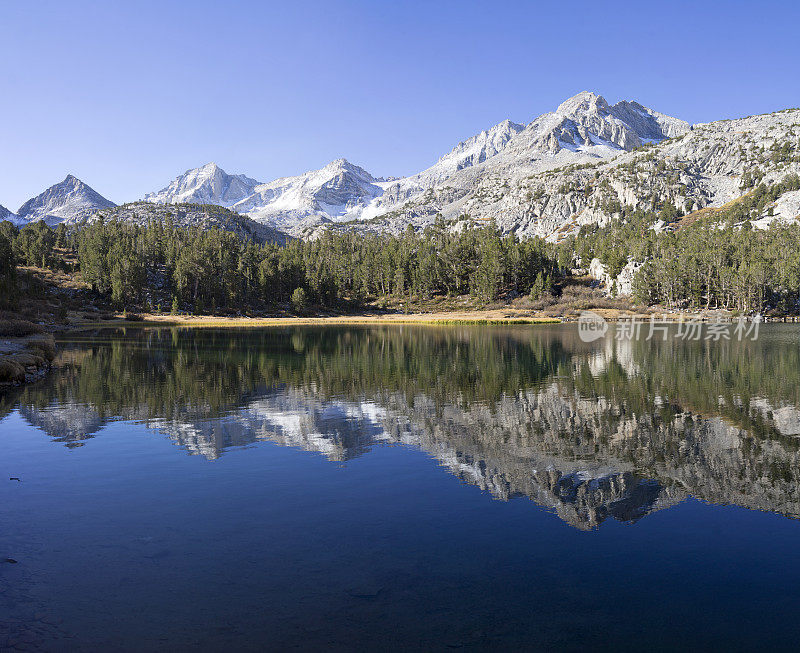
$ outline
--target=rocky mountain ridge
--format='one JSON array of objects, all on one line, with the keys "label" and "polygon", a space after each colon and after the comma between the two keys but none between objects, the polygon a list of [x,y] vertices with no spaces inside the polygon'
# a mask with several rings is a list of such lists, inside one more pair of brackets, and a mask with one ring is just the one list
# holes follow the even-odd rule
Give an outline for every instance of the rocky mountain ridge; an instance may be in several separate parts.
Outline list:
[{"label": "rocky mountain ridge", "polygon": [[[264,184],[262,190],[232,207],[260,221],[275,224],[299,237],[313,237],[325,228],[402,232],[409,224],[419,229],[440,217],[453,223],[494,221],[503,232],[559,240],[585,224],[603,224],[632,208],[658,210],[669,202],[684,212],[721,205],[744,194],[749,171],[770,182],[798,168],[800,111],[788,110],[759,116],[694,125],[627,100],[611,105],[596,93],[582,92],[525,125],[506,120],[460,143],[429,168],[411,176],[384,181],[341,159],[317,171]],[[779,220],[795,219],[795,202],[789,199],[774,212]],[[341,192],[330,203],[316,193],[332,179]],[[773,156],[777,147],[783,158]]]},{"label": "rocky mountain ridge", "polygon": [[[621,151],[603,152],[603,145],[585,146],[580,128],[543,144],[562,148],[552,156],[565,164],[547,168],[543,162],[526,163],[522,155],[502,154],[491,161],[465,171],[365,225],[352,225],[356,228],[399,233],[410,224],[419,229],[440,216],[453,222],[493,220],[503,232],[561,240],[584,224],[603,224],[622,215],[623,211],[640,208],[657,212],[669,203],[682,213],[722,205],[749,192],[748,175],[766,183],[780,181],[785,175],[800,172],[800,109],[694,126],[683,133]],[[775,219],[791,222],[798,214],[795,201],[776,202]],[[611,136],[630,147],[635,143],[622,128]],[[662,134],[676,134],[681,126],[664,128]],[[585,134],[590,140],[597,135],[590,131]]]},{"label": "rocky mountain ridge", "polygon": [[342,158],[334,161],[319,170],[308,172],[297,176],[281,178],[274,181],[256,186],[252,195],[236,203],[232,209],[246,214],[261,222],[271,224],[284,229],[294,230],[302,223],[317,224],[358,218],[371,201],[383,194],[386,182],[373,176],[365,170]]},{"label": "rocky mountain ridge", "polygon": [[[213,163],[185,172],[160,191],[146,195],[144,200],[160,204],[186,203],[219,205],[299,237],[312,238],[325,229],[355,229],[360,231],[402,233],[409,225],[419,229],[441,217],[453,226],[493,221],[503,232],[561,240],[585,224],[604,224],[634,209],[658,211],[669,204],[684,213],[725,204],[742,196],[758,181],[770,182],[800,171],[800,110],[790,109],[764,115],[692,125],[629,100],[611,104],[595,93],[583,91],[525,125],[506,120],[461,142],[429,168],[403,178],[379,178],[342,158],[316,170],[263,183],[242,174],[230,175]],[[113,204],[71,176],[62,183],[24,204],[18,215],[5,217],[22,223],[34,219],[74,222]],[[800,197],[780,198],[756,226],[795,220],[800,212]]]}]

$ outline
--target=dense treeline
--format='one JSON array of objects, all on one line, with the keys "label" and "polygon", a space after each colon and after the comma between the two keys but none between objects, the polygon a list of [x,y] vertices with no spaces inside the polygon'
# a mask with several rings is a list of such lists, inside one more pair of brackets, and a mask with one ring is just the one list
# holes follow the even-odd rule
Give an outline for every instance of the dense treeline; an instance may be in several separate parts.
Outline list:
[{"label": "dense treeline", "polygon": [[[785,192],[800,190],[800,176],[790,175],[773,185],[758,184],[741,199],[722,209],[705,209],[674,228],[681,212],[668,202],[655,211],[628,208],[607,227],[583,226],[577,235],[555,246],[541,240],[504,236],[493,226],[471,227],[453,232],[441,221],[419,233],[410,228],[401,236],[328,231],[316,240],[260,244],[219,229],[180,228],[167,221],[152,221],[145,226],[102,219],[72,232],[61,225],[54,229],[39,221],[19,230],[8,222],[0,223],[0,289],[4,306],[14,304],[15,288],[13,259],[22,264],[76,271],[101,296],[107,297],[119,308],[205,313],[256,310],[290,303],[298,313],[312,305],[344,308],[391,296],[399,299],[470,295],[484,304],[525,294],[535,299],[558,289],[557,274],[576,262],[586,268],[594,257],[600,259],[613,279],[631,261],[641,264],[632,284],[636,302],[675,308],[722,308],[744,312],[771,310],[796,314],[800,305],[800,224],[774,225],[765,230],[753,228],[752,221],[772,212],[773,202]],[[652,228],[657,218],[669,224],[665,231]]]},{"label": "dense treeline", "polygon": [[725,209],[710,211],[692,223],[675,230],[654,231],[654,214],[634,212],[624,220],[603,228],[585,227],[568,246],[574,247],[580,264],[586,266],[596,256],[606,266],[610,275],[615,278],[629,261],[642,263],[633,281],[634,299],[643,304],[658,304],[674,308],[722,308],[744,312],[774,309],[783,312],[796,312],[800,303],[800,224],[774,225],[765,230],[752,227],[752,220],[772,213],[771,204],[783,193],[800,189],[800,177],[789,174],[783,181],[770,186],[760,184],[740,200]]},{"label": "dense treeline", "polygon": [[12,247],[12,243],[4,233],[0,232],[0,309],[15,308],[17,301],[16,267]]},{"label": "dense treeline", "polygon": [[494,227],[469,228],[453,234],[441,222],[418,233],[411,229],[401,236],[328,232],[312,242],[293,241],[284,246],[255,243],[218,229],[178,228],[167,222],[152,222],[146,226],[97,221],[74,232],[52,230],[42,223],[28,225],[10,237],[17,258],[28,265],[55,266],[54,247],[64,247],[75,253],[81,277],[99,294],[108,297],[119,307],[139,305],[162,310],[191,310],[198,313],[259,307],[291,302],[298,311],[312,303],[328,307],[358,304],[372,297],[391,296],[470,294],[486,303],[503,295],[547,292],[557,271],[554,247],[539,239],[521,240],[514,235],[504,236]]},{"label": "dense treeline", "polygon": [[738,229],[730,227],[722,229],[711,225],[698,226],[659,238],[650,257],[634,278],[633,295],[639,302],[650,304],[660,304],[672,307],[723,308],[746,313],[774,309],[783,312],[796,312],[800,299],[800,225],[774,227],[767,231],[743,227]]}]

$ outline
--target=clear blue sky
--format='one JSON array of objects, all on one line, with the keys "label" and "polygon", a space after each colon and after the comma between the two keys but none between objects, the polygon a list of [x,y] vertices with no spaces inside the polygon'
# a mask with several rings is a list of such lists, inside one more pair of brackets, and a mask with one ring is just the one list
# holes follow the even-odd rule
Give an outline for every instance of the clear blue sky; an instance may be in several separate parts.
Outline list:
[{"label": "clear blue sky", "polygon": [[243,172],[263,181],[316,168],[341,155],[377,175],[403,175],[425,168],[461,140],[506,118],[525,123],[580,90],[595,90],[611,102],[633,98],[657,110],[695,122],[759,113],[800,105],[800,2],[735,2],[466,2],[430,1],[274,2],[33,2],[0,0],[0,203],[15,211],[23,201],[72,172],[114,202],[130,201],[161,187],[182,171],[214,160],[230,173]]}]

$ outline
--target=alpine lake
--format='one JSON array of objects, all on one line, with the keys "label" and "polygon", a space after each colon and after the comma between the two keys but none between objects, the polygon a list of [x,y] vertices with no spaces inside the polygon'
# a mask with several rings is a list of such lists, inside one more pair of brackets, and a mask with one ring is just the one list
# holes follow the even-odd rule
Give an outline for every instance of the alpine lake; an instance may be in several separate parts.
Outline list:
[{"label": "alpine lake", "polygon": [[0,395],[0,650],[94,651],[407,650],[797,650],[800,634],[800,325],[766,324],[746,338],[704,332],[692,339],[671,326],[661,334],[623,333],[619,325],[587,342],[575,324],[486,326],[287,327],[254,329],[148,328],[76,331],[58,336],[57,366],[45,380]]}]

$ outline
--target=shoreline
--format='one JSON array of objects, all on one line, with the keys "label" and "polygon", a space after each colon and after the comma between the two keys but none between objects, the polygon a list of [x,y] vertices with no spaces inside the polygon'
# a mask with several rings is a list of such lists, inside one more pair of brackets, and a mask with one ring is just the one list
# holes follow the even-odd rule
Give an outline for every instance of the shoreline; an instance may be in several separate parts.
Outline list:
[{"label": "shoreline", "polygon": [[101,322],[87,321],[72,324],[70,328],[104,327],[123,326],[127,327],[144,326],[213,328],[232,327],[328,326],[375,325],[429,325],[554,324],[562,323],[564,319],[557,317],[534,316],[514,314],[510,311],[470,311],[458,312],[396,314],[364,314],[324,316],[237,317],[203,316],[141,315],[134,320],[119,319]]},{"label": "shoreline", "polygon": [[[203,315],[138,314],[132,319],[123,314],[109,320],[72,322],[65,330],[93,328],[136,327],[176,327],[211,328],[313,326],[438,325],[525,325],[573,323],[578,321],[579,314],[537,315],[529,311],[510,309],[489,309],[464,311],[445,311],[421,313],[363,313],[348,315],[308,316],[237,317]],[[693,313],[682,313],[673,311],[649,313],[616,309],[588,309],[593,313],[610,322],[634,320],[639,321],[678,322],[682,319],[694,319],[706,322],[718,320],[731,321],[737,318],[729,312],[713,310]],[[799,318],[787,317],[775,317],[764,320],[795,322]]]},{"label": "shoreline", "polygon": [[0,336],[0,393],[6,390],[39,381],[47,375],[52,368],[52,362],[57,352],[52,333],[38,333],[24,336]]}]

